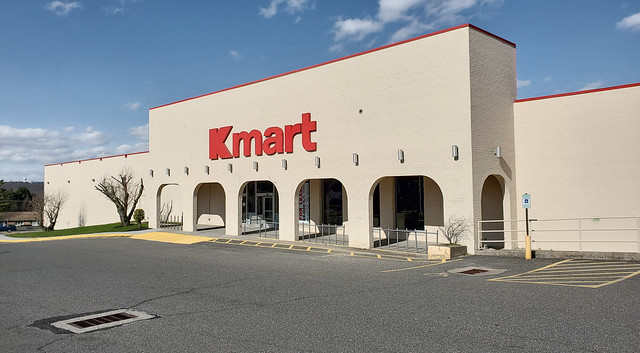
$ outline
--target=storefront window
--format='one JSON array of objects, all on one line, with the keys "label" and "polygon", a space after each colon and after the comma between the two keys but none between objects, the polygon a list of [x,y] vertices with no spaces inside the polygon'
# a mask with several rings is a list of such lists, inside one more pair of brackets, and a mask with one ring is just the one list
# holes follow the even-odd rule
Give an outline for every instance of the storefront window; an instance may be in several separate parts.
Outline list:
[{"label": "storefront window", "polygon": [[396,220],[398,229],[424,229],[424,197],[423,178],[418,176],[412,177],[396,177]]},{"label": "storefront window", "polygon": [[328,224],[337,224],[339,225],[343,223],[342,210],[343,206],[342,191],[342,183],[334,179],[323,180],[324,202],[323,209],[324,213],[323,218],[323,223]]}]

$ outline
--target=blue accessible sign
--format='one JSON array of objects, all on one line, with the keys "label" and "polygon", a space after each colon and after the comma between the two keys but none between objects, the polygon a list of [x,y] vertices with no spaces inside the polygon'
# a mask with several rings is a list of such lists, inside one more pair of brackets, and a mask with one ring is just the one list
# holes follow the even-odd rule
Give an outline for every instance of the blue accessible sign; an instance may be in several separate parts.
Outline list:
[{"label": "blue accessible sign", "polygon": [[529,194],[527,193],[526,193],[522,195],[522,207],[525,209],[527,209],[531,208],[531,198]]}]

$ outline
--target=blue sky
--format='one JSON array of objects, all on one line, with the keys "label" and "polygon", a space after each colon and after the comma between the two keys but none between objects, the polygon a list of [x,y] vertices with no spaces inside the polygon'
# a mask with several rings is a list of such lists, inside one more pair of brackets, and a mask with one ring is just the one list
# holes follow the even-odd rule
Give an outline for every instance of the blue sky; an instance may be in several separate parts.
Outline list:
[{"label": "blue sky", "polygon": [[0,179],[42,181],[44,164],[148,150],[148,108],[313,65],[394,42],[466,23],[470,23],[517,44],[518,97],[523,98],[640,82],[640,0],[537,1],[503,0],[254,0],[250,1],[192,0],[24,0],[2,2],[0,14]]}]

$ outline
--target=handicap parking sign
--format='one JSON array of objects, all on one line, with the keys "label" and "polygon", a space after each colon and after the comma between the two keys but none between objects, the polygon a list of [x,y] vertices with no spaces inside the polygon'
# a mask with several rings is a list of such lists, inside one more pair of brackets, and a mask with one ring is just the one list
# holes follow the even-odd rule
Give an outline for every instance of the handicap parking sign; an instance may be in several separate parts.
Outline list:
[{"label": "handicap parking sign", "polygon": [[529,209],[531,206],[531,199],[529,194],[526,193],[522,195],[522,207],[526,209]]}]

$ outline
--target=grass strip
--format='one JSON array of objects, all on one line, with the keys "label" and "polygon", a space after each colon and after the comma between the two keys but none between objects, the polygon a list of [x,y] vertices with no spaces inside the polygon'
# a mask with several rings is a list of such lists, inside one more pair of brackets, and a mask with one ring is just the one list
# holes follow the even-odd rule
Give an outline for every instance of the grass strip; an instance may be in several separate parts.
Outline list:
[{"label": "grass strip", "polygon": [[118,223],[113,223],[109,224],[106,224],[73,228],[49,231],[30,232],[20,233],[9,233],[3,235],[16,238],[29,238],[50,237],[87,234],[100,233],[126,232],[140,230],[148,229],[148,223],[142,223],[142,228],[139,228],[138,224],[133,224],[129,226],[123,227]]}]

